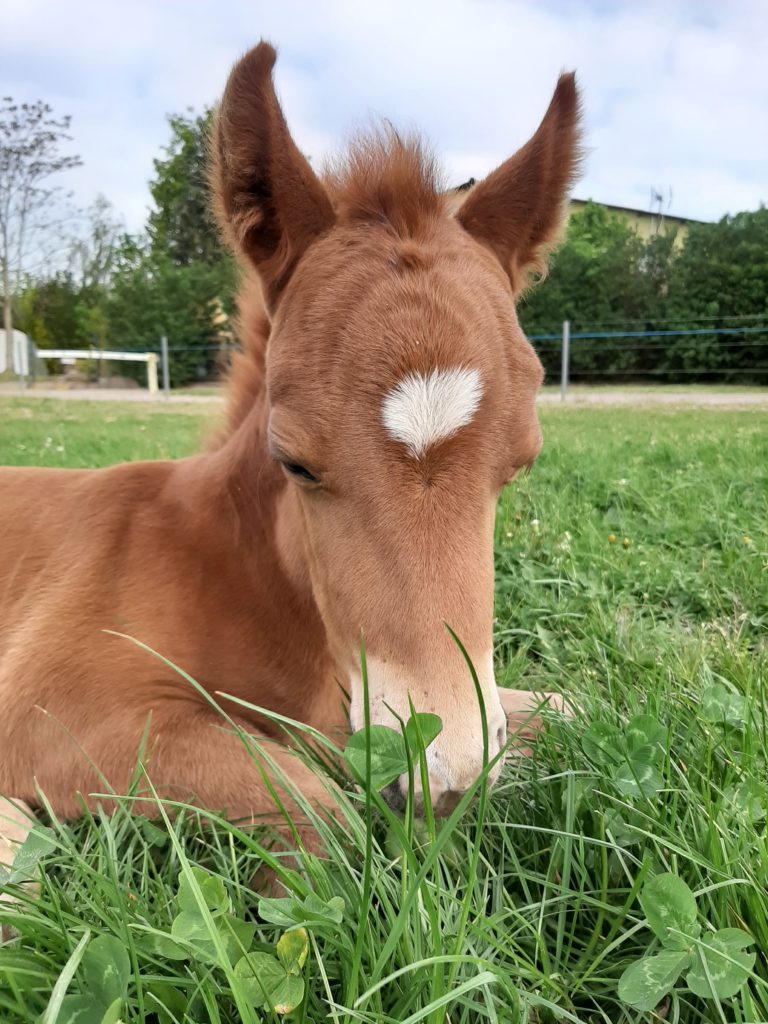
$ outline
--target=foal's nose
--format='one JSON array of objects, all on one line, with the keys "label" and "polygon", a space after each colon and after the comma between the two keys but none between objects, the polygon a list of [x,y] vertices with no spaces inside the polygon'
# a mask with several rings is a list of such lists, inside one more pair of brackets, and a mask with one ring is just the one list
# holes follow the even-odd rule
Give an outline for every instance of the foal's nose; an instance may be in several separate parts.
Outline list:
[{"label": "foal's nose", "polygon": [[[436,782],[430,781],[430,798],[434,815],[440,817],[446,817],[453,811],[467,791],[467,789],[453,789],[443,788]],[[399,813],[404,812],[407,804],[408,778],[397,780],[386,787],[381,793],[391,809]],[[414,791],[414,810],[417,816],[422,816],[424,812],[424,804],[423,793],[420,787]]]},{"label": "foal's nose", "polygon": [[[476,770],[469,775],[465,771],[462,776],[454,780],[450,768],[450,763],[444,753],[438,751],[436,757],[431,747],[427,752],[429,791],[432,808],[435,815],[443,817],[450,814],[484,769],[482,751],[476,763]],[[406,809],[409,781],[407,773],[390,784],[381,792],[392,810],[400,812]],[[493,761],[505,746],[507,738],[507,728],[506,715],[501,720],[495,719],[489,723],[488,750],[488,760]],[[424,802],[419,773],[416,769],[414,780],[414,809],[417,815],[423,815]],[[501,765],[498,760],[488,775],[488,784],[493,785],[499,774]]]},{"label": "foal's nose", "polygon": [[[451,813],[467,790],[442,789],[439,785],[430,782],[430,796],[433,812],[436,816],[445,817]],[[406,809],[408,780],[398,779],[383,790],[382,794],[389,806],[398,813],[402,813]],[[414,809],[417,816],[423,815],[424,807],[423,793],[419,787],[414,794]]]}]

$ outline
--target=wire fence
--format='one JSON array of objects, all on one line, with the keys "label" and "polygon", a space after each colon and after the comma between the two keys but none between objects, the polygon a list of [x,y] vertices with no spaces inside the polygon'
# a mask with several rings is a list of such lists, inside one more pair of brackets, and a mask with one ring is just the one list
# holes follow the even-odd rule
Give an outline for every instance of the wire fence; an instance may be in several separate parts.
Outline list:
[{"label": "wire fence", "polygon": [[[729,324],[724,317],[709,319],[707,326],[670,327],[670,321],[656,326],[646,325],[644,329],[597,329],[608,325],[581,325],[575,331],[566,320],[558,332],[531,334],[529,339],[536,349],[551,381],[560,383],[563,399],[571,382],[617,382],[639,383],[643,381],[730,383],[768,385],[768,324],[765,317],[744,316]],[[630,327],[626,321],[615,327]],[[681,321],[690,325],[692,320]]]},{"label": "wire fence", "polygon": [[[768,318],[760,313],[728,318],[719,317],[664,321],[654,325],[644,321],[622,321],[580,325],[576,331],[566,320],[557,331],[529,334],[529,338],[545,366],[548,383],[559,383],[564,390],[572,382],[640,382],[644,379],[655,381],[751,382],[768,385]],[[226,362],[229,354],[240,349],[239,345],[230,343],[205,347]],[[168,353],[190,353],[189,346],[170,345]],[[684,324],[707,324],[707,326],[670,326]],[[645,329],[629,329],[642,322]]]},{"label": "wire fence", "polygon": [[[527,335],[545,367],[548,383],[559,384],[564,399],[570,383],[589,383],[696,382],[768,385],[768,314],[671,319],[664,321],[619,320],[573,325],[567,320],[553,329]],[[224,373],[233,353],[242,350],[240,345],[231,341],[193,345],[168,342],[163,337],[156,349],[165,389],[171,386],[173,359],[199,358],[198,376],[215,379]],[[39,356],[45,359],[45,349],[39,349]]]}]

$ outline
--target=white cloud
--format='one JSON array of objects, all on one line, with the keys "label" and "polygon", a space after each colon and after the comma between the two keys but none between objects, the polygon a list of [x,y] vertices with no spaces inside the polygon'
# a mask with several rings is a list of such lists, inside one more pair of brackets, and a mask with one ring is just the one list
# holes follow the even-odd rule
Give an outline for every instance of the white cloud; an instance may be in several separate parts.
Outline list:
[{"label": "white cloud", "polygon": [[528,138],[543,113],[560,69],[576,67],[583,90],[589,159],[577,194],[619,204],[647,207],[652,186],[673,192],[673,212],[709,220],[768,199],[768,69],[758,55],[768,52],[768,11],[761,0],[736,0],[732,3],[647,0],[643,4],[520,0],[330,0],[321,4],[294,0],[205,0],[68,0],[4,0],[0,14],[0,91],[24,99],[44,98],[73,117],[74,147],[86,161],[69,179],[79,203],[87,204],[101,190],[135,230],[142,224],[149,199],[146,183],[152,174],[152,160],[167,139],[166,113],[213,102],[221,91],[231,62],[262,34],[280,46],[277,83],[298,143],[319,162],[347,133],[373,113],[387,116],[402,126],[424,128],[443,160],[449,182],[482,176]]}]

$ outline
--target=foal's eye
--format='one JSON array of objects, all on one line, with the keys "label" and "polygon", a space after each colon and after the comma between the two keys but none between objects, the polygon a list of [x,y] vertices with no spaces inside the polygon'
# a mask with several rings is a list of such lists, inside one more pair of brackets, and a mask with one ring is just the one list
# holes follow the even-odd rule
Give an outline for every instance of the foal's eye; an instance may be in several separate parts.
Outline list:
[{"label": "foal's eye", "polygon": [[297,463],[287,462],[283,462],[282,465],[285,471],[296,480],[302,481],[308,483],[319,483],[318,478],[303,466]]}]

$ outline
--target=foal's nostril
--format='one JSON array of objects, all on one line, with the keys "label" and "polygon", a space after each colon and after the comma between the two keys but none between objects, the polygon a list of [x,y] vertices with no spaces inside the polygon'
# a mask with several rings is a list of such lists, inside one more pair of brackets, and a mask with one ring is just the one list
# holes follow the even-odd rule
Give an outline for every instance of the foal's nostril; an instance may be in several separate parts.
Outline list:
[{"label": "foal's nostril", "polygon": [[448,790],[441,794],[437,801],[433,804],[433,811],[439,817],[447,817],[453,811],[460,801],[463,796],[465,791],[459,790]]},{"label": "foal's nostril", "polygon": [[407,803],[398,779],[385,787],[382,791],[382,795],[389,806],[396,812],[403,812]]},{"label": "foal's nostril", "polygon": [[506,742],[507,738],[507,728],[506,724],[499,726],[497,733],[497,737],[498,749],[501,750],[504,746]]}]

